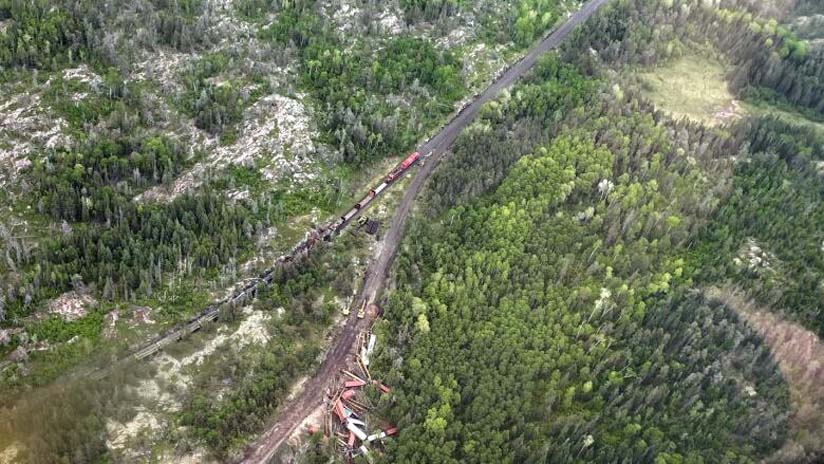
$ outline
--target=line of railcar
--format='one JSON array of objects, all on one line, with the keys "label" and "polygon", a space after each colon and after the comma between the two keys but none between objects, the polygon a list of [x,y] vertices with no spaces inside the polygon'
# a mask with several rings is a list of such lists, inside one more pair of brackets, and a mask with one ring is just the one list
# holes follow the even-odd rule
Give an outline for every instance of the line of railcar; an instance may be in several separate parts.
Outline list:
[{"label": "line of railcar", "polygon": [[[254,296],[258,286],[262,283],[269,284],[273,283],[275,271],[298,258],[306,254],[322,240],[328,241],[341,232],[356,215],[403,175],[422,158],[416,151],[406,158],[391,171],[387,175],[381,184],[369,191],[367,195],[343,215],[325,227],[309,231],[301,242],[291,249],[288,254],[281,256],[267,269],[255,278],[251,279],[229,296],[209,305],[186,323],[166,331],[132,355],[135,359],[142,359],[155,353],[170,343],[198,330],[207,322],[216,320],[221,307],[226,304],[237,304],[246,298],[250,298]],[[98,372],[94,377],[105,376],[105,372]]]},{"label": "line of railcar", "polygon": [[331,240],[334,235],[339,233],[361,210],[365,208],[378,196],[398,179],[420,160],[421,156],[419,152],[414,152],[407,157],[390,172],[380,185],[369,191],[365,197],[357,203],[348,211],[327,227],[323,238],[328,241]]}]

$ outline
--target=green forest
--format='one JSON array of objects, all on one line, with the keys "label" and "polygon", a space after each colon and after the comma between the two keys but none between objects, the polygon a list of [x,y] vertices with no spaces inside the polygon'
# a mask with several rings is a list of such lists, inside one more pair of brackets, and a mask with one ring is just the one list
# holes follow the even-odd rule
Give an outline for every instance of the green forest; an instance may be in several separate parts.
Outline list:
[{"label": "green forest", "polygon": [[815,122],[821,117],[819,82],[820,47],[815,49],[744,1],[703,7],[691,1],[613,1],[576,33],[555,57],[546,57],[527,78],[493,102],[459,140],[431,183],[424,210],[410,226],[393,274],[398,288],[387,297],[387,318],[377,329],[388,346],[381,352],[381,375],[401,386],[383,407],[383,415],[402,429],[398,439],[388,443],[384,462],[815,462],[823,451],[813,440],[789,453],[779,449],[807,432],[796,430],[790,384],[762,335],[708,288],[740,289],[750,299],[822,337],[822,195],[823,131],[770,115],[754,115],[717,128],[667,116],[644,98],[631,74],[708,47],[730,63],[729,88],[739,98],[797,111]]}]

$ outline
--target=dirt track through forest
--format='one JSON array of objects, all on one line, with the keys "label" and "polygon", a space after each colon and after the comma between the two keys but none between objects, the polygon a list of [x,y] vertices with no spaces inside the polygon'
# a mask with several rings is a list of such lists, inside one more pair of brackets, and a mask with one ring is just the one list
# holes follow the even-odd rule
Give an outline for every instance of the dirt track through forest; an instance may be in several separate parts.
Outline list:
[{"label": "dirt track through forest", "polygon": [[[510,86],[534,66],[542,55],[559,45],[573,29],[584,21],[609,0],[591,0],[585,4],[562,25],[530,50],[528,54],[502,74],[435,135],[417,150],[423,155],[431,153],[424,164],[419,167],[394,214],[385,235],[383,248],[378,256],[368,267],[363,287],[355,303],[360,302],[365,298],[371,302],[376,301],[384,285],[388,270],[400,243],[408,215],[418,193],[440,159],[464,128],[469,125],[485,103],[493,99],[504,89]],[[300,392],[283,410],[278,418],[268,429],[247,451],[243,463],[267,463],[273,458],[278,450],[307,416],[323,403],[325,391],[337,377],[338,371],[346,365],[348,356],[352,353],[359,333],[372,323],[371,318],[357,319],[354,310],[342,330],[338,331],[325,358],[316,372],[304,383]]]}]

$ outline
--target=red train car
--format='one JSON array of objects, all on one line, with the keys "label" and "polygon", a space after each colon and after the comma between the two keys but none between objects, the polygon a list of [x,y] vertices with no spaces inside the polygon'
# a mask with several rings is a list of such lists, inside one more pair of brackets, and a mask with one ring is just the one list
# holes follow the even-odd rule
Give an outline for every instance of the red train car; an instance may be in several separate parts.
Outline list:
[{"label": "red train car", "polygon": [[395,180],[420,159],[420,152],[414,152],[401,162],[394,170],[390,172],[386,179],[386,183],[390,183]]},{"label": "red train car", "polygon": [[327,241],[331,240],[332,236],[340,232],[347,224],[359,211],[367,206],[391,184],[407,171],[413,165],[420,160],[420,152],[414,152],[406,158],[388,174],[384,181],[377,187],[369,191],[367,195],[359,202],[354,205],[349,211],[327,227],[326,232],[323,239]]}]

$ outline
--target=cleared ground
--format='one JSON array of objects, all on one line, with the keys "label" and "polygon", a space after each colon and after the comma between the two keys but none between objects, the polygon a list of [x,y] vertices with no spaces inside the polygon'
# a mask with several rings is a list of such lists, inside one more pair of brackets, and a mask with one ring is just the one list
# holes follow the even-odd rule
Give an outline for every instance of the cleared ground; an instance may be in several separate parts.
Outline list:
[{"label": "cleared ground", "polygon": [[702,55],[691,54],[639,75],[645,95],[659,108],[677,117],[686,117],[707,124],[713,125],[743,117],[746,113],[729,89],[725,77],[725,67],[719,60]]},{"label": "cleared ground", "polygon": [[752,100],[739,101],[729,90],[726,78],[727,68],[720,60],[702,54],[694,53],[639,74],[643,93],[660,109],[678,118],[684,117],[710,125],[715,125],[736,120],[748,116],[773,115],[790,123],[824,130],[824,124],[806,118],[803,114],[786,110],[764,101]]}]

